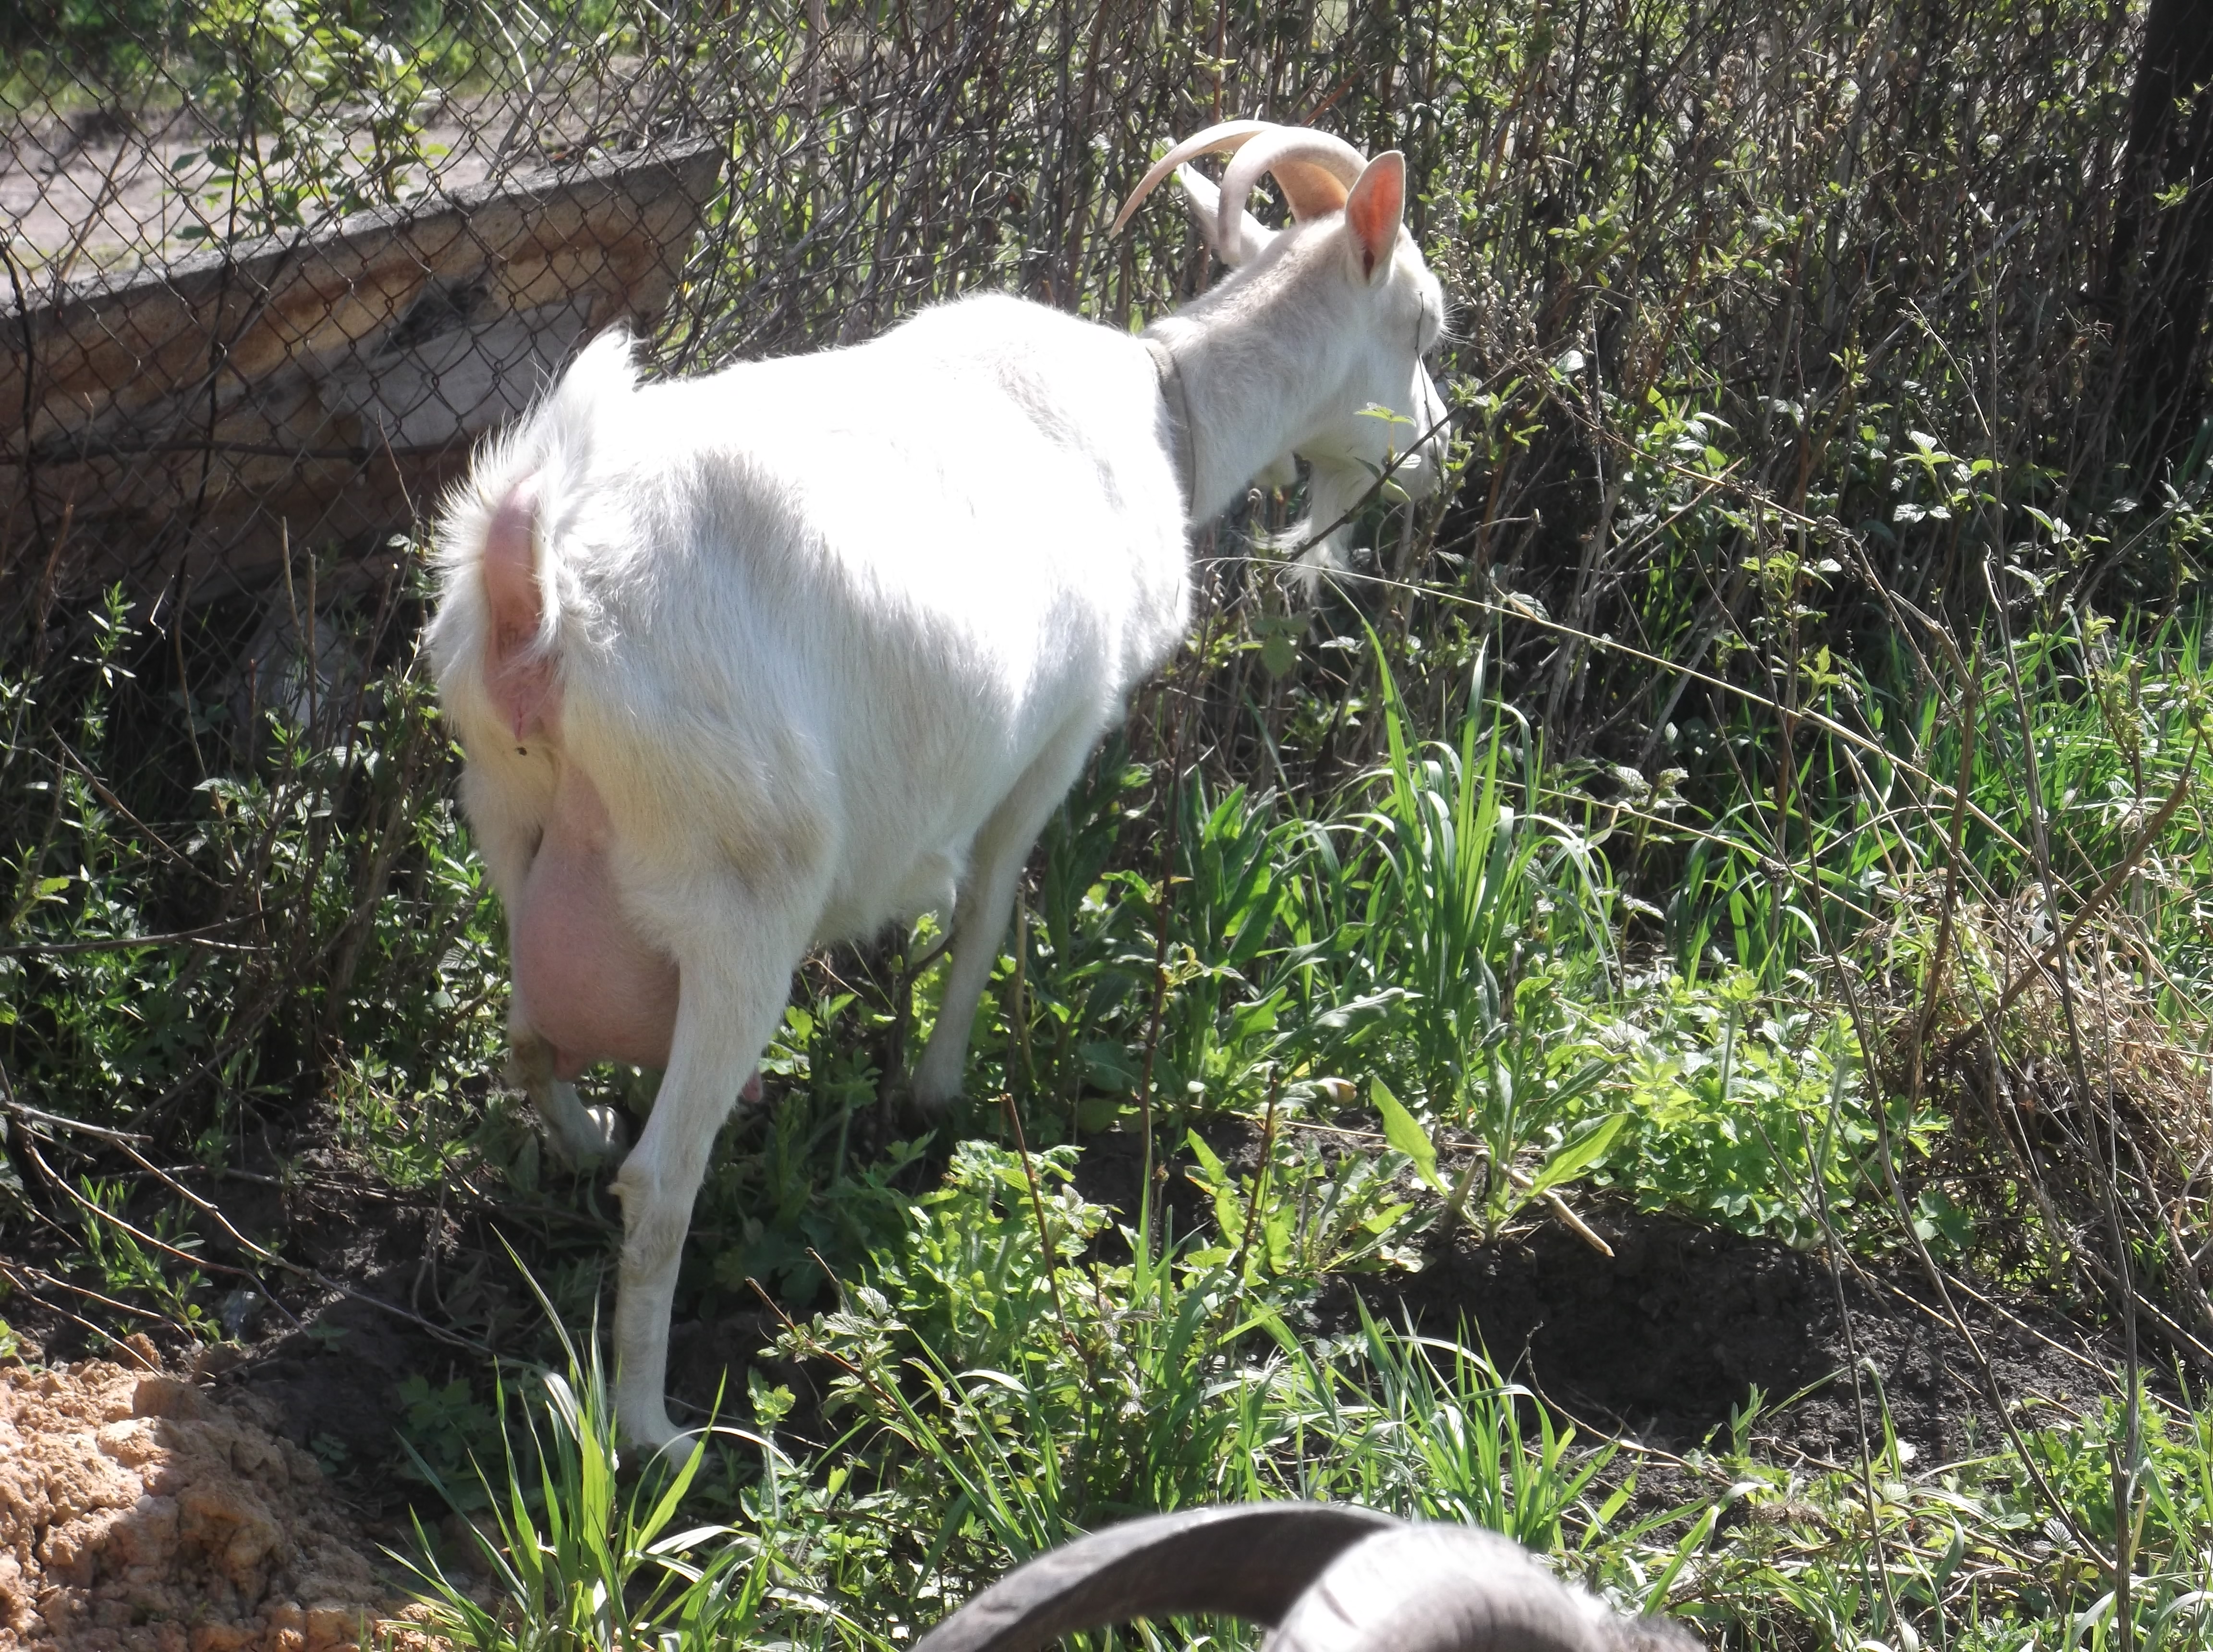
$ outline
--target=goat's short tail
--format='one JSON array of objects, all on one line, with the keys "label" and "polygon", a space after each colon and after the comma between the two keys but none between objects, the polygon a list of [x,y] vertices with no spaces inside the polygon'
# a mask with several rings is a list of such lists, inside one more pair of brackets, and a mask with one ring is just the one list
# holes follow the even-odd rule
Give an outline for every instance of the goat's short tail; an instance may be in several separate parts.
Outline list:
[{"label": "goat's short tail", "polygon": [[540,568],[540,474],[533,471],[515,482],[494,508],[485,536],[479,567],[488,613],[488,643],[484,655],[485,687],[513,737],[520,744],[558,716],[552,655],[542,639],[546,629],[546,582]]},{"label": "goat's short tail", "polygon": [[[554,651],[564,591],[558,564],[559,528],[589,470],[595,438],[637,384],[633,344],[626,332],[615,328],[594,340],[527,417],[479,454],[468,478],[449,497],[435,534],[446,594],[432,639],[442,681],[463,655],[474,656],[484,689],[505,729],[517,743],[552,727],[558,713],[558,679]],[[476,633],[473,649],[459,635],[447,632]]]}]

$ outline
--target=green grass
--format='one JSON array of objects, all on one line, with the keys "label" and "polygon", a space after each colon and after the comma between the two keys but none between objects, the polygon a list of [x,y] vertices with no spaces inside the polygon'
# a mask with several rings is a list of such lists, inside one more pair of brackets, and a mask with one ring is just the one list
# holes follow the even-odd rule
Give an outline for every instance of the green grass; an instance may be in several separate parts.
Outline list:
[{"label": "green grass", "polygon": [[[1667,1609],[1747,1648],[1913,1635],[1960,1649],[2117,1644],[2115,1582],[2126,1576],[2133,1645],[2196,1634],[2209,1519],[2203,1406],[2140,1392],[2137,1430],[2109,1399],[2042,1408],[1960,1463],[1910,1460],[1875,1409],[1864,1463],[1787,1466],[1761,1454],[1753,1413],[1678,1464],[1586,1436],[1470,1346],[1365,1317],[1344,1334],[1314,1329],[1315,1293],[1415,1265],[1441,1225],[1504,1230],[1607,1196],[1810,1247],[1830,1237],[1868,1258],[1925,1249],[1955,1267],[2094,1291],[2088,1206],[1990,1204],[1966,1169],[1997,1144],[1956,1123],[1957,1090],[1899,1083],[1901,1046],[1973,1037],[2009,1061],[2067,1054],[2046,991],[1989,1008],[2021,963],[1991,920],[2048,866],[2064,924],[2123,867],[2161,869],[2089,908],[2102,956],[2133,944],[2131,1025],[2185,1038],[2200,991],[2197,816],[2158,807],[2194,763],[2203,670],[2195,630],[2178,619],[2122,649],[2118,628],[2085,625],[1981,645],[1972,753],[1935,688],[1910,702],[1895,661],[1832,688],[1833,764],[1801,763],[1783,826],[1765,798],[1673,805],[1544,759],[1544,741],[1474,662],[1424,739],[1388,650],[1371,651],[1375,759],[1327,796],[1295,798],[1103,754],[1060,817],[979,1027],[973,1087],[1025,1121],[1026,1158],[987,1098],[948,1143],[868,1147],[900,952],[809,969],[766,1066],[784,1100],[734,1125],[701,1201],[685,1281],[686,1310],[711,1317],[771,1289],[790,1315],[778,1349],[827,1385],[817,1414],[760,1373],[682,1472],[616,1461],[595,1339],[580,1339],[553,1369],[403,1393],[418,1478],[475,1515],[496,1598],[474,1604],[429,1535],[416,1561],[465,1645],[583,1647],[651,1630],[714,1643],[891,1644],[1025,1555],[1120,1515],[1232,1497],[1332,1497],[1508,1531],[1626,1606]],[[402,659],[341,745],[278,722],[259,779],[201,789],[191,856],[262,869],[264,943],[320,931],[331,961],[362,907],[348,871],[397,844],[347,987],[264,1000],[302,1032],[344,1028],[320,1082],[329,1143],[366,1180],[401,1192],[474,1178],[516,1210],[590,1208],[591,1191],[550,1176],[527,1125],[474,1083],[497,1047],[498,923],[445,802],[399,787],[370,751],[434,738]],[[15,1094],[51,1113],[60,1075],[109,1075],[83,1121],[137,1129],[223,1047],[191,1005],[240,1006],[260,954],[137,948],[8,955]],[[76,1277],[103,1296],[212,1338],[223,1292],[198,1207],[87,1174],[65,1202]],[[46,844],[18,860],[18,936],[85,938],[169,924],[122,810],[68,772],[30,783],[48,812]],[[1086,1203],[1071,1180],[1086,1143],[1151,1117],[1155,1154],[1202,1196],[1193,1230]],[[137,640],[115,617],[80,658],[70,749],[94,761],[129,738],[106,706]],[[2203,1231],[2187,1202],[2169,1231],[2141,1225],[2173,1172],[2150,1137],[2119,1210],[2149,1309],[2165,1250]],[[560,1323],[590,1324],[612,1222],[536,1241]],[[16,1113],[19,1147],[74,1164],[85,1143]],[[1259,1134],[1258,1154],[1228,1163],[1200,1132],[1234,1117]],[[185,999],[174,1022],[139,1013],[149,967]],[[240,1149],[216,1113],[196,1137],[213,1169]],[[2007,741],[2037,743],[2033,807]],[[933,996],[925,974],[907,1036],[925,1032]],[[1669,910],[1639,892],[1673,865]],[[27,720],[44,684],[12,690]],[[8,1195],[35,1210],[35,1173]]]},{"label": "green grass", "polygon": [[[423,1529],[423,1582],[467,1645],[899,1644],[1016,1559],[1119,1515],[1228,1497],[1332,1497],[1505,1530],[1624,1605],[1683,1614],[1722,1647],[2176,1648],[2201,1637],[2213,1534],[2204,1174],[2213,864],[2204,811],[2208,436],[2152,445],[2149,411],[2112,403],[2118,301],[2099,297],[2131,48],[2125,9],[1981,0],[1947,8],[1658,3],[1574,15],[1465,0],[1434,9],[1245,8],[1093,29],[1096,14],[1035,5],[950,36],[918,12],[830,9],[834,95],[817,97],[804,7],[688,18],[597,0],[493,17],[462,6],[64,8],[10,19],[5,101],[33,118],[192,101],[229,135],[208,177],[223,222],[266,228],[397,189],[337,160],[357,111],[404,160],[424,88],[489,89],[532,41],[609,93],[674,76],[609,143],[677,128],[730,131],[739,187],[716,205],[661,345],[679,365],[853,337],[948,291],[1012,286],[1118,324],[1159,311],[1191,276],[1174,215],[1108,238],[1108,204],[1168,133],[1255,108],[1408,151],[1417,229],[1455,305],[1442,372],[1459,414],[1452,483],[1430,507],[1367,509],[1350,564],[1301,597],[1268,536],[1298,515],[1294,490],[1204,538],[1194,637],[1049,825],[972,1039],[969,1108],[928,1140],[894,1140],[876,1098],[936,1014],[932,927],[809,960],[764,1067],[777,1105],[733,1121],[701,1193],[680,1297],[710,1322],[774,1302],[779,1349],[683,1464],[620,1462],[596,1338],[555,1334],[598,1323],[619,1211],[543,1160],[533,1122],[495,1088],[506,1006],[501,920],[452,799],[455,758],[412,651],[426,593],[409,582],[336,600],[334,546],[299,542],[298,590],[366,669],[359,689],[282,663],[239,692],[258,608],[34,599],[0,629],[0,1351],[88,1347],[146,1325],[217,1340],[242,1267],[280,1287],[318,1265],[285,1216],[234,1235],[242,1188],[347,1187],[510,1234],[547,1307],[481,1250],[446,1263],[442,1314],[509,1357],[471,1377],[418,1372],[398,1389],[423,1515],[449,1493],[485,1535],[465,1551]],[[1471,1344],[1318,1302],[1383,1300],[1453,1232],[1494,1243],[1608,1203],[1918,1276],[1931,1267],[2143,1336],[2101,1394],[2030,1396],[1958,1463],[1911,1458],[1862,1371],[1869,1434],[1849,1461],[1802,1460],[1765,1444],[1790,1402],[1767,1395],[1680,1461],[1583,1431]],[[1111,1210],[1077,1193],[1085,1162],[1167,1176]],[[1203,1624],[1133,1631],[1147,1645],[1252,1643]],[[297,139],[265,178],[238,164],[271,129]],[[602,1072],[589,1086],[643,1104],[651,1076]],[[459,1589],[460,1564],[491,1570],[491,1605]]]},{"label": "green grass", "polygon": [[[1464,1342],[1413,1337],[1363,1314],[1350,1334],[1322,1339],[1291,1329],[1283,1281],[1237,1277],[1202,1251],[1106,1270],[1079,1259],[1080,1240],[1107,1215],[1058,1196],[1046,1222],[1064,1259],[1044,1278],[1022,1167],[1012,1154],[970,1148],[917,1216],[910,1240],[849,1286],[845,1308],[788,1331],[783,1349],[837,1372],[826,1411],[837,1436],[809,1457],[778,1432],[792,1397],[755,1381],[749,1427],[722,1428],[680,1460],[623,1469],[598,1356],[576,1351],[527,1399],[528,1454],[492,1466],[482,1486],[496,1513],[478,1555],[496,1582],[491,1605],[469,1596],[427,1559],[423,1572],[450,1633],[474,1649],[601,1646],[628,1633],[679,1631],[682,1643],[892,1646],[1009,1565],[1118,1515],[1217,1500],[1293,1496],[1332,1499],[1503,1531],[1627,1609],[1667,1610],[1747,1648],[1875,1642],[1982,1649],[2119,1645],[2111,1570],[2116,1463],[2138,1484],[2129,1611],[2134,1645],[2183,1647],[2207,1627],[2213,1411],[2138,1396],[2145,1420],[2132,1446],[2118,1403],[2095,1399],[1949,1464],[1918,1462],[1883,1423],[1878,1388],[1870,1454],[1859,1466],[1777,1466],[1748,1443],[1769,1419],[1756,1391],[1732,1426],[1685,1458],[1649,1462],[1610,1442],[1586,1440]],[[685,1491],[714,1518],[671,1533]],[[1256,1643],[1217,1627],[1172,1644]],[[1057,1193],[1066,1154],[1038,1161]]]}]

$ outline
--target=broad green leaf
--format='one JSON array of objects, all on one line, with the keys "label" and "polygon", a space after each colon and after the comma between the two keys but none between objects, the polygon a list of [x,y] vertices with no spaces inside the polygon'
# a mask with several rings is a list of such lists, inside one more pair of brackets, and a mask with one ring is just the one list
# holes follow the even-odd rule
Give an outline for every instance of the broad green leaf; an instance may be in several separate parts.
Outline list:
[{"label": "broad green leaf", "polygon": [[1381,1118],[1385,1137],[1391,1146],[1409,1155],[1424,1180],[1440,1194],[1448,1192],[1437,1173],[1436,1148],[1418,1122],[1399,1100],[1381,1076],[1371,1080],[1371,1097]]},{"label": "broad green leaf", "polygon": [[1204,1173],[1209,1185],[1217,1185],[1226,1182],[1228,1179],[1225,1167],[1220,1158],[1195,1131],[1187,1131],[1186,1143]]},{"label": "broad green leaf", "polygon": [[1527,1192],[1527,1198],[1534,1198],[1582,1173],[1602,1156],[1627,1120],[1627,1113],[1614,1113],[1567,1144],[1546,1161]]}]

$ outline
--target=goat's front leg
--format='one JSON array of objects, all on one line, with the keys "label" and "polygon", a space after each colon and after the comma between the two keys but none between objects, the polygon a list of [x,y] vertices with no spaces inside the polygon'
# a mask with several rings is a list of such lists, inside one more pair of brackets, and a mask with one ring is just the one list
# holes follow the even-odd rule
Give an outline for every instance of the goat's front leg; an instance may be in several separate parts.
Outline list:
[{"label": "goat's front leg", "polygon": [[1016,882],[1041,828],[1082,769],[1097,731],[1088,714],[1065,724],[991,816],[972,847],[969,871],[956,896],[948,969],[937,1021],[913,1076],[911,1092],[918,1106],[934,1113],[961,1093],[966,1053],[976,1011],[1007,933]]},{"label": "goat's front leg", "polygon": [[510,1022],[510,1054],[506,1067],[507,1082],[527,1094],[546,1125],[554,1156],[572,1171],[589,1171],[606,1162],[619,1161],[627,1145],[627,1134],[619,1114],[612,1106],[582,1105],[573,1084],[555,1076],[555,1052],[551,1043],[518,1022]]},{"label": "goat's front leg", "polygon": [[623,1434],[632,1442],[658,1448],[680,1437],[664,1405],[668,1340],[681,1250],[715,1137],[742,1088],[757,1095],[750,1076],[779,1019],[804,942],[776,934],[753,913],[698,914],[700,933],[739,939],[746,953],[707,948],[680,960],[679,1006],[670,1058],[645,1129],[612,1185],[623,1203],[625,1226],[615,1320],[618,1413]]}]

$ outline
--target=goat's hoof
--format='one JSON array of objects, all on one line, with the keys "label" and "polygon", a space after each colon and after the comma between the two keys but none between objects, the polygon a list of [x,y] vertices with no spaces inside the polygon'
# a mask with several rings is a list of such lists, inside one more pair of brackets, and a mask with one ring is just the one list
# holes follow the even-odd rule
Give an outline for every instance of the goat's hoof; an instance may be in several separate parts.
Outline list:
[{"label": "goat's hoof", "polygon": [[586,1129],[574,1134],[549,1131],[547,1139],[555,1155],[570,1171],[582,1173],[617,1167],[626,1155],[630,1143],[627,1127],[617,1108],[604,1105],[580,1107]]},{"label": "goat's hoof", "polygon": [[951,1095],[931,1098],[911,1096],[901,1111],[901,1123],[905,1130],[919,1134],[926,1134],[948,1127],[962,1105],[964,1098],[956,1091]]},{"label": "goat's hoof", "polygon": [[695,1435],[678,1429],[669,1417],[662,1402],[655,1401],[650,1404],[631,1406],[618,1405],[621,1436],[626,1443],[647,1454],[665,1453],[690,1441]]},{"label": "goat's hoof", "polygon": [[630,1144],[629,1129],[619,1111],[612,1106],[600,1105],[586,1107],[583,1113],[594,1127],[590,1143],[594,1165],[613,1168],[626,1155]]},{"label": "goat's hoof", "polygon": [[904,1088],[913,1108],[926,1118],[937,1119],[961,1098],[964,1073],[957,1064],[948,1072],[943,1063],[934,1064],[927,1050],[906,1078]]},{"label": "goat's hoof", "polygon": [[904,1114],[929,1124],[939,1121],[960,1097],[958,1082],[948,1087],[918,1071],[886,1084],[881,1093],[882,1099]]}]

